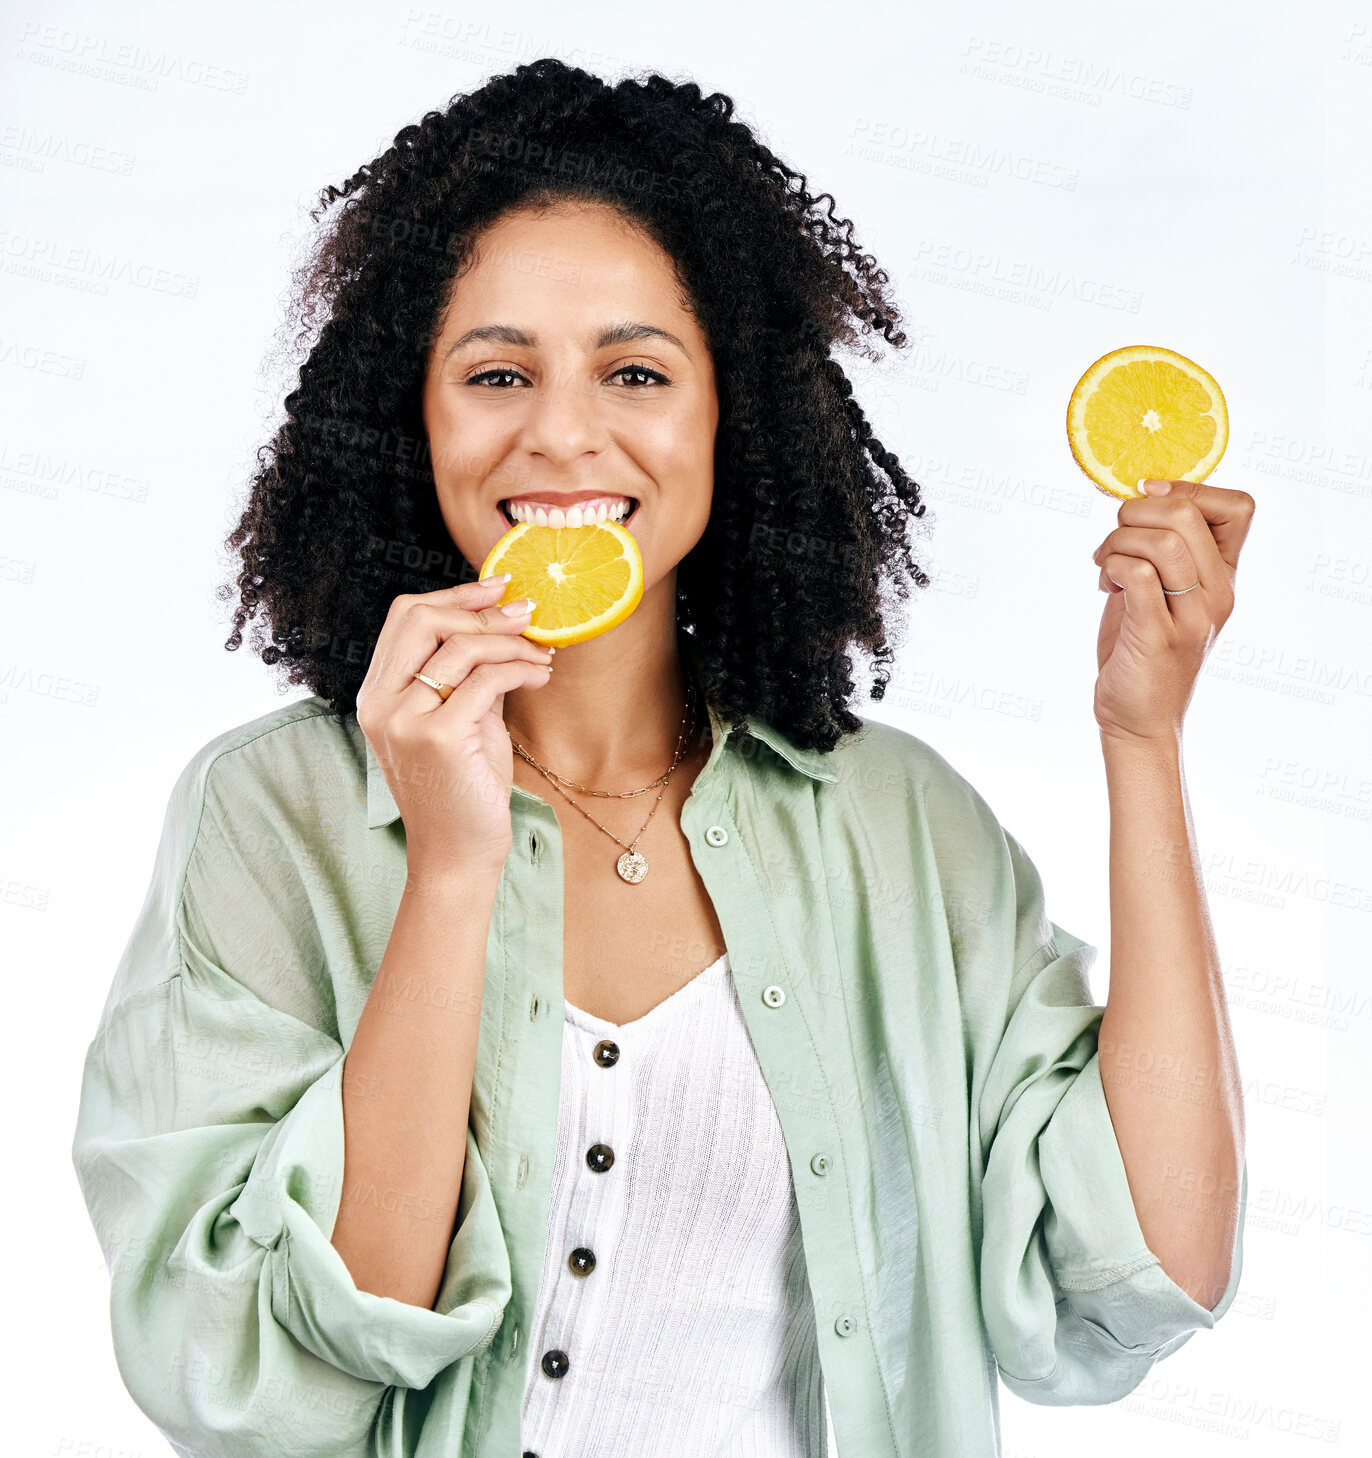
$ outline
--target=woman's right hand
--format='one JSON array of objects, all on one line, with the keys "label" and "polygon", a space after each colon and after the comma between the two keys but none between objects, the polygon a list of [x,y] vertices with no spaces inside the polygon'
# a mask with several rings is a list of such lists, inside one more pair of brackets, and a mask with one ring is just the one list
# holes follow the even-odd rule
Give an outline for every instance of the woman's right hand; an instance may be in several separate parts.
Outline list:
[{"label": "woman's right hand", "polygon": [[[552,654],[523,636],[533,608],[511,616],[498,606],[506,581],[470,582],[424,594],[401,594],[393,600],[357,698],[357,719],[382,768],[405,825],[409,873],[432,876],[455,870],[500,872],[513,839],[509,802],[513,779],[513,749],[502,718],[506,691],[546,683],[551,677]],[[413,676],[418,671],[455,688],[445,702],[432,687]]]}]

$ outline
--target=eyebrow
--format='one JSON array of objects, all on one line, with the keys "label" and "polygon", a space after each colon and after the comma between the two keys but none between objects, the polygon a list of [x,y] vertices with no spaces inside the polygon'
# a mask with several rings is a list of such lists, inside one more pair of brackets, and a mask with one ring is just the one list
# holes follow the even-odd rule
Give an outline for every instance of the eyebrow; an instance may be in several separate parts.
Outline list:
[{"label": "eyebrow", "polygon": [[[595,339],[592,347],[597,350],[647,339],[662,339],[677,347],[683,354],[689,356],[689,352],[679,338],[664,329],[645,323],[627,321],[605,327]],[[486,341],[521,347],[536,348],[538,344],[537,336],[515,326],[498,324],[476,327],[462,334],[451,346],[445,359],[471,342]]]}]

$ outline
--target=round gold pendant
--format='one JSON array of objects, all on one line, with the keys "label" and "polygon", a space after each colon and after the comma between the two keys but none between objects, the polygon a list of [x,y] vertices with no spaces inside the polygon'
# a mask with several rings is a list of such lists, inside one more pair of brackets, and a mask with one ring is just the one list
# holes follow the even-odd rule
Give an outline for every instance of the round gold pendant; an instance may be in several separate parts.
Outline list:
[{"label": "round gold pendant", "polygon": [[636,884],[642,881],[647,872],[647,865],[646,858],[641,854],[635,851],[626,851],[617,859],[617,870],[622,879],[632,884]]}]

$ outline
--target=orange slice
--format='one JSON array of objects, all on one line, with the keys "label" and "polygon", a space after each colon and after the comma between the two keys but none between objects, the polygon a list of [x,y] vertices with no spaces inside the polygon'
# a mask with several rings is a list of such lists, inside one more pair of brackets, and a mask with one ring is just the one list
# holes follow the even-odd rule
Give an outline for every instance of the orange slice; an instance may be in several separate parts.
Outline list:
[{"label": "orange slice", "polygon": [[479,577],[508,572],[511,576],[500,603],[529,597],[537,604],[523,636],[542,644],[561,646],[591,639],[619,624],[633,612],[642,597],[644,577],[642,558],[634,536],[618,522],[608,521],[569,528],[545,526],[521,521],[499,539],[481,567]]},{"label": "orange slice", "polygon": [[1203,481],[1223,457],[1228,437],[1227,405],[1217,381],[1197,363],[1174,351],[1156,346],[1129,346],[1112,351],[1091,364],[1072,392],[1067,411],[1067,435],[1075,461],[1099,489],[1117,499],[1138,497],[1140,479]]}]

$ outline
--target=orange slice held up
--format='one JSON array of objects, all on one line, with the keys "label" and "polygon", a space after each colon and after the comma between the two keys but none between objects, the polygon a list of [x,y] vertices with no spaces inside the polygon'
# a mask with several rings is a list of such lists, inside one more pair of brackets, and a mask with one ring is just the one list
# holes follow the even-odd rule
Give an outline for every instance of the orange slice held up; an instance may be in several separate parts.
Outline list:
[{"label": "orange slice held up", "polygon": [[518,523],[498,540],[480,568],[480,577],[509,572],[511,577],[500,600],[502,604],[524,598],[533,599],[536,605],[523,636],[541,644],[558,647],[591,639],[619,624],[633,612],[643,595],[644,574],[642,558],[633,534],[617,522],[608,520],[575,527],[552,527],[526,521]]},{"label": "orange slice held up", "polygon": [[1119,500],[1140,496],[1139,483],[1143,479],[1203,481],[1223,457],[1228,437],[1227,405],[1217,382],[1206,370],[1185,356],[1160,346],[1134,345],[1113,350],[1090,365],[1072,392],[1067,411],[1067,435],[1074,459],[1098,489]]}]

